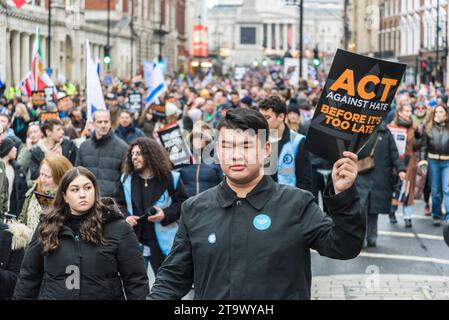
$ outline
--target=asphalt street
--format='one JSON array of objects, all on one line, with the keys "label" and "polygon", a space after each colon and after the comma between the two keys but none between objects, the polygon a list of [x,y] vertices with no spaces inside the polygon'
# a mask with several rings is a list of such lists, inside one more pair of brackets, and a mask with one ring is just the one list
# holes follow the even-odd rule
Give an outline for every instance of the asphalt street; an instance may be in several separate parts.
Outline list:
[{"label": "asphalt street", "polygon": [[[423,211],[424,206],[422,201],[417,201],[413,208],[413,228],[406,230],[400,211],[397,213],[398,224],[391,224],[387,215],[380,215],[379,220],[379,235],[376,248],[365,248],[357,258],[346,261],[339,261],[319,256],[316,252],[312,252],[313,295],[314,299],[355,299],[359,298],[380,299],[449,299],[449,248],[444,242],[442,234],[442,227],[433,226],[431,218],[424,216]],[[329,288],[334,288],[333,292]]]}]

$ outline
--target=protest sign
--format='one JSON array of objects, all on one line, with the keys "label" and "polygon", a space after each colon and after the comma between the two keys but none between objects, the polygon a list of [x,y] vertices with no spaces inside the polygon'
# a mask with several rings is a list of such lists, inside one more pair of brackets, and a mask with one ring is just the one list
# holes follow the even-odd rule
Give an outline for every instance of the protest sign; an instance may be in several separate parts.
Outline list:
[{"label": "protest sign", "polygon": [[36,108],[46,106],[45,93],[44,91],[33,91],[31,94],[31,99],[33,106],[34,107]]},{"label": "protest sign", "polygon": [[56,111],[48,111],[40,113],[39,118],[40,122],[42,123],[46,120],[50,119],[59,118],[59,113]]},{"label": "protest sign", "polygon": [[55,88],[53,87],[45,87],[44,91],[45,93],[45,101],[48,102],[53,102],[55,97]]},{"label": "protest sign", "polygon": [[128,95],[128,100],[129,110],[132,112],[140,112],[142,108],[142,96],[140,93],[136,92],[135,92]]},{"label": "protest sign", "polygon": [[397,128],[389,126],[388,127],[394,138],[400,157],[403,157],[406,151],[407,139],[407,129],[405,128]]},{"label": "protest sign", "polygon": [[58,104],[57,107],[60,112],[64,112],[67,113],[73,109],[74,108],[74,104],[71,96],[67,96],[58,100]]},{"label": "protest sign", "polygon": [[333,162],[341,158],[344,151],[359,152],[375,132],[388,113],[405,71],[406,65],[372,58],[344,51],[339,49],[335,57],[313,119],[307,135],[306,149],[326,160]]},{"label": "protest sign", "polygon": [[175,167],[184,164],[190,164],[191,160],[191,154],[189,148],[187,144],[183,138],[181,129],[177,123],[173,123],[163,128],[157,132],[161,142],[165,148],[169,153],[171,161]]},{"label": "protest sign", "polygon": [[158,119],[164,120],[166,117],[165,109],[165,105],[158,105],[154,104],[151,108],[153,117],[154,117]]}]

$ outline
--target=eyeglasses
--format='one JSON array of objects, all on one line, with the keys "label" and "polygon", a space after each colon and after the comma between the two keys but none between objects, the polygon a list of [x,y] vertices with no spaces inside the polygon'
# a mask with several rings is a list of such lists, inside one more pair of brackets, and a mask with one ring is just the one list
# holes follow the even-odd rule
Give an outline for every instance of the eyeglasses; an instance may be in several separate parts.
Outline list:
[{"label": "eyeglasses", "polygon": [[136,152],[132,152],[130,153],[130,157],[132,157],[136,156],[137,157],[142,156],[142,153],[138,151]]}]

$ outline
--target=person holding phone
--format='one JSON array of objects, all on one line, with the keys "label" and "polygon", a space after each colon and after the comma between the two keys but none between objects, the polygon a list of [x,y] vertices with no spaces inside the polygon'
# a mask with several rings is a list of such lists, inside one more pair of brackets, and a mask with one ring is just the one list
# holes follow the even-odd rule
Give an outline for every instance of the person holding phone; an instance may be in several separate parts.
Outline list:
[{"label": "person holding phone", "polygon": [[[129,148],[122,176],[116,197],[117,202],[121,208],[126,220],[134,229],[140,242],[146,269],[150,263],[155,274],[171,248],[177,228],[177,221],[180,217],[181,205],[187,198],[182,181],[180,179],[180,173],[173,171],[168,154],[164,148],[154,140],[147,138],[138,138]],[[156,210],[156,214],[149,214],[152,207]]]}]

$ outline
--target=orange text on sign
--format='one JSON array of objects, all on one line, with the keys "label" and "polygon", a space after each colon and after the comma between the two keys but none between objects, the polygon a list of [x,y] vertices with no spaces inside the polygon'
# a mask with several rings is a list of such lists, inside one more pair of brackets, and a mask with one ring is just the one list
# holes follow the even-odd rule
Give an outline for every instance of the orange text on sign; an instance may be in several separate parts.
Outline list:
[{"label": "orange text on sign", "polygon": [[368,92],[366,88],[368,84],[372,84],[377,85],[381,83],[385,86],[380,101],[385,102],[392,88],[398,84],[398,80],[389,78],[384,78],[380,79],[377,75],[368,75],[362,78],[359,82],[356,89],[355,80],[354,71],[350,69],[346,69],[342,74],[330,88],[331,91],[345,90],[349,96],[356,96],[356,90],[359,96],[364,99],[369,100],[373,99],[377,95],[373,92]]}]

